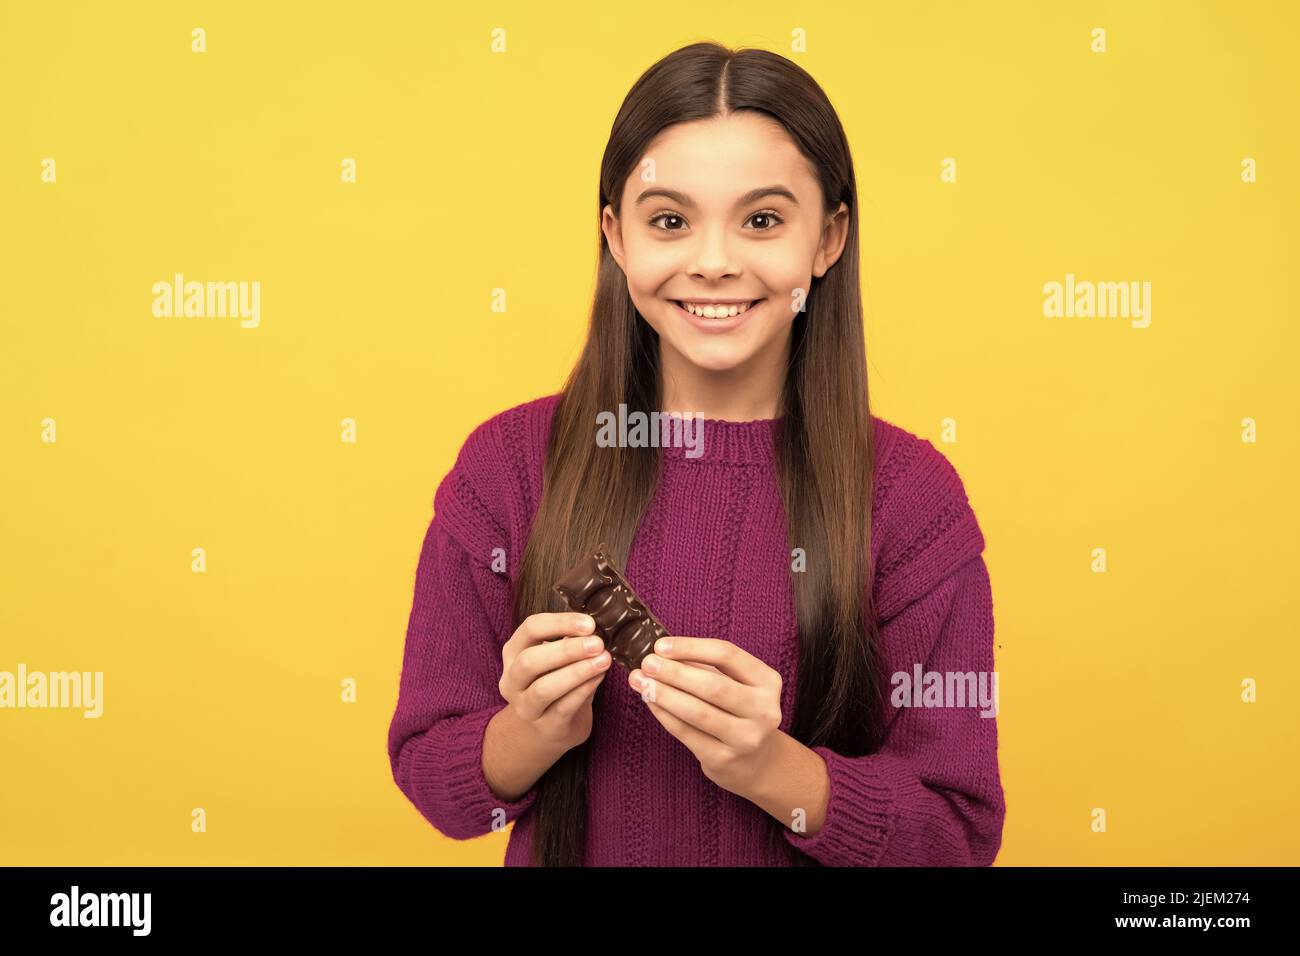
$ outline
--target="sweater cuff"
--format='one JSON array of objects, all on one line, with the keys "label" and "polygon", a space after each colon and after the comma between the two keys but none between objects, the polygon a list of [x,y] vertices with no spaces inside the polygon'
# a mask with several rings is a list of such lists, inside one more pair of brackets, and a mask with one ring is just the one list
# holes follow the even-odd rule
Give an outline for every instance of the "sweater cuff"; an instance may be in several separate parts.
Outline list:
[{"label": "sweater cuff", "polygon": [[830,788],[827,810],[822,827],[811,838],[784,827],[782,833],[789,844],[825,866],[875,866],[883,855],[895,828],[895,786],[888,776],[888,763],[867,757],[847,758],[824,746],[811,747],[826,763]]},{"label": "sweater cuff", "polygon": [[[516,801],[504,801],[492,791],[483,772],[482,756],[486,728],[492,717],[508,705],[503,702],[498,705],[460,717],[443,720],[429,730],[416,742],[412,758],[410,779],[420,806],[434,810],[431,820],[448,836],[457,839],[467,839],[503,829],[531,806],[539,795],[535,785]],[[445,820],[438,820],[437,807],[449,810]]]}]

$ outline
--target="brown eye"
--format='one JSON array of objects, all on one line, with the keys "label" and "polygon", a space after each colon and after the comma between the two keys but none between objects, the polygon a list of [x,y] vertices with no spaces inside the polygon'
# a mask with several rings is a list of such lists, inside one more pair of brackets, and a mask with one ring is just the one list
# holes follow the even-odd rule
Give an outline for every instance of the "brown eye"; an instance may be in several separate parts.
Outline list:
[{"label": "brown eye", "polygon": [[654,225],[661,220],[676,220],[684,225],[684,220],[680,215],[668,212],[661,212],[650,218],[649,223],[656,228],[659,228],[663,231],[681,231],[681,228],[666,228]]},{"label": "brown eye", "polygon": [[780,224],[784,221],[780,215],[774,211],[765,211],[755,213],[750,217],[750,221],[757,219],[766,220],[769,224],[755,229],[755,231],[770,231]]}]

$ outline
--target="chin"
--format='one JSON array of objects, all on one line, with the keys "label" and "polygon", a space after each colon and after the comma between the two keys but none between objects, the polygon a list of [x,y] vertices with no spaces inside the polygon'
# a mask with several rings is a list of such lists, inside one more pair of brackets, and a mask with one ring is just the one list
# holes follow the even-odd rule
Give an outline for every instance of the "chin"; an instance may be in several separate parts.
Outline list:
[{"label": "chin", "polygon": [[739,348],[736,344],[717,342],[715,343],[674,343],[682,355],[694,366],[711,372],[724,372],[743,366],[752,356],[750,350]]}]

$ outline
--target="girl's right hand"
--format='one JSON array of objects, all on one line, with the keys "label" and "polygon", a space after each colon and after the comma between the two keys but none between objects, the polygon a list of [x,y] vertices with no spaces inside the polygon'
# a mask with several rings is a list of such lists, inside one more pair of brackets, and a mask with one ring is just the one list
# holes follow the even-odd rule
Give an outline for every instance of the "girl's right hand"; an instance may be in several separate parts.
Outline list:
[{"label": "girl's right hand", "polygon": [[517,716],[533,728],[539,739],[567,750],[586,741],[590,735],[593,721],[592,701],[597,688],[610,667],[611,658],[600,637],[594,634],[594,622],[589,615],[563,612],[534,614],[525,618],[503,648],[503,670],[498,689]]}]

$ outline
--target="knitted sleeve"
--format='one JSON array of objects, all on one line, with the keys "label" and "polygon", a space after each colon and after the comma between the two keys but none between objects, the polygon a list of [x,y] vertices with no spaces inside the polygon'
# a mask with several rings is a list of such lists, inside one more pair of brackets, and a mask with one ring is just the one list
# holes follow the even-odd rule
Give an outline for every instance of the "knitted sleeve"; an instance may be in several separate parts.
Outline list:
[{"label": "knitted sleeve", "polygon": [[811,748],[825,760],[831,792],[823,825],[812,837],[785,829],[786,841],[826,866],[989,866],[1000,848],[1005,805],[998,767],[993,608],[989,572],[982,556],[983,540],[958,477],[946,459],[926,442],[890,497],[882,523],[892,541],[881,554],[881,576],[877,577],[883,652],[890,680],[886,740],[876,753],[849,758],[823,746]]},{"label": "knitted sleeve", "polygon": [[408,621],[397,706],[388,730],[388,751],[395,782],[408,799],[435,828],[450,838],[465,839],[501,829],[530,807],[538,795],[535,787],[513,802],[500,799],[489,787],[482,769],[483,740],[488,721],[507,704],[497,688],[502,671],[501,648],[511,635],[511,587],[507,574],[493,570],[508,556],[509,496],[502,493],[510,479],[497,430],[491,421],[478,428],[465,442],[455,465],[436,490],[434,514],[425,535],[416,570],[413,601]]}]

